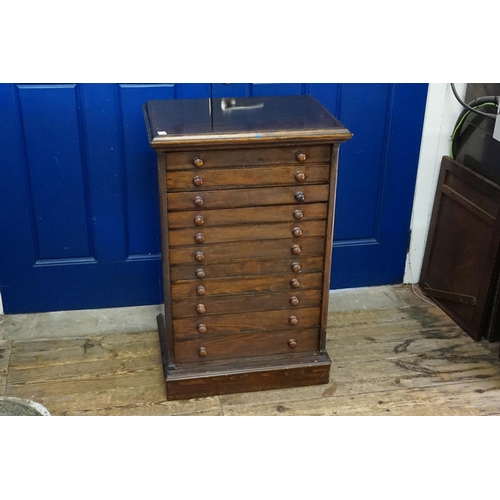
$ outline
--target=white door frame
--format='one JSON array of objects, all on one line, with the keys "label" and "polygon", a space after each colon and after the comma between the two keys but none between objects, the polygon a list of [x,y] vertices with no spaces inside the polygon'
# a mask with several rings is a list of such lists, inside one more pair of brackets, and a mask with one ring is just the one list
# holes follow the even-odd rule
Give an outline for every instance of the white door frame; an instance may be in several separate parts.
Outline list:
[{"label": "white door frame", "polygon": [[[452,130],[456,120],[463,108],[453,95],[450,84],[433,83],[429,84],[423,128],[411,221],[411,236],[403,283],[417,283],[420,276],[429,226],[442,157],[449,154]],[[464,98],[467,84],[455,84],[458,94]]]}]

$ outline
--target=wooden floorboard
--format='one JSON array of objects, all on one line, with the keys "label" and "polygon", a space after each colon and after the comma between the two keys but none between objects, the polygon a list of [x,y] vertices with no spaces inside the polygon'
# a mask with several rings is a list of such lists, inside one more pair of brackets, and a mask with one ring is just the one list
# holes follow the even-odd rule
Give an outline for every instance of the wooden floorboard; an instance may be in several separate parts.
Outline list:
[{"label": "wooden floorboard", "polygon": [[157,332],[125,333],[83,336],[79,338],[61,338],[0,341],[0,395],[13,396],[35,400],[45,406],[52,415],[82,416],[87,415],[143,416],[300,415],[500,415],[500,361],[498,357],[498,343],[474,342],[445,314],[438,308],[420,301],[413,296],[409,287],[398,287],[393,295],[398,300],[384,302],[384,308],[333,312],[329,314],[327,349],[332,359],[330,382],[326,385],[282,390],[237,394],[183,401],[167,401]]},{"label": "wooden floorboard", "polygon": [[252,416],[257,415],[319,415],[323,416],[386,415],[411,415],[415,416],[434,415],[461,415],[466,416],[488,414],[500,411],[500,380],[489,380],[475,383],[471,382],[463,384],[444,384],[439,386],[414,389],[398,389],[381,392],[365,392],[348,396],[333,396],[292,401],[288,399],[284,399],[270,403],[223,406],[224,415]]},{"label": "wooden floorboard", "polygon": [[114,416],[222,416],[222,412],[218,404],[211,409],[207,410],[199,411],[184,412],[184,409],[177,409],[180,411],[176,411],[169,402],[163,402],[165,403],[155,405],[133,406],[119,406],[94,410],[74,411],[69,411],[63,414],[69,416],[109,416],[110,414]]},{"label": "wooden floorboard", "polygon": [[7,381],[8,370],[11,356],[11,347],[12,341],[8,340],[0,340],[0,396],[3,396],[5,392]]}]

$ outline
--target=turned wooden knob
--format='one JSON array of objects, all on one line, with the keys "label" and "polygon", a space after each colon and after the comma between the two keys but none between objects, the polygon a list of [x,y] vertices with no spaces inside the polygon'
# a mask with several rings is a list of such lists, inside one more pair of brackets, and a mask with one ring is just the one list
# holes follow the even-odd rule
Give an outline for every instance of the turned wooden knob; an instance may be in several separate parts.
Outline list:
[{"label": "turned wooden knob", "polygon": [[301,202],[303,202],[305,199],[305,197],[303,193],[301,192],[297,192],[294,197],[295,197],[296,201]]},{"label": "turned wooden knob", "polygon": [[202,262],[204,259],[204,252],[202,251],[197,251],[195,254],[195,260],[198,262]]},{"label": "turned wooden knob", "polygon": [[196,273],[197,278],[201,279],[205,277],[205,273],[204,269],[198,269],[197,268]]},{"label": "turned wooden knob", "polygon": [[203,206],[204,202],[202,197],[200,196],[196,196],[194,199],[194,205],[198,207],[199,207]]},{"label": "turned wooden knob", "polygon": [[297,347],[297,341],[294,339],[289,339],[288,342],[288,346],[292,349],[293,349]]},{"label": "turned wooden knob", "polygon": [[291,316],[290,315],[289,320],[290,325],[294,326],[298,324],[298,320],[296,316]]},{"label": "turned wooden knob", "polygon": [[200,157],[195,157],[193,160],[193,165],[197,167],[199,167],[203,166],[204,162],[203,161]]},{"label": "turned wooden knob", "polygon": [[292,230],[292,232],[293,236],[297,237],[301,237],[303,234],[302,230],[298,227],[294,227]]},{"label": "turned wooden knob", "polygon": [[198,352],[199,356],[203,357],[207,355],[207,351],[205,347],[200,347],[198,350]]},{"label": "turned wooden knob", "polygon": [[200,226],[204,224],[204,219],[201,215],[197,215],[194,219],[194,221],[195,225]]},{"label": "turned wooden knob", "polygon": [[296,181],[300,182],[304,181],[306,177],[305,173],[301,171],[297,171],[295,174],[295,177]]},{"label": "turned wooden knob", "polygon": [[297,262],[293,262],[291,265],[291,269],[295,272],[299,272],[301,269],[301,267],[299,263]]},{"label": "turned wooden knob", "polygon": [[204,286],[198,286],[196,290],[197,295],[201,296],[205,295],[206,291]]},{"label": "turned wooden knob", "polygon": [[204,235],[201,233],[196,233],[195,236],[195,242],[199,244],[203,243],[205,240]]},{"label": "turned wooden knob", "polygon": [[292,254],[297,255],[299,255],[301,252],[301,247],[300,249],[299,245],[293,245],[291,248],[291,250]]},{"label": "turned wooden knob", "polygon": [[199,176],[195,176],[193,179],[193,184],[196,186],[201,186],[203,183],[203,181],[201,177]]},{"label": "turned wooden knob", "polygon": [[297,296],[292,296],[290,299],[290,303],[294,306],[300,305],[299,304],[299,300]]},{"label": "turned wooden knob", "polygon": [[307,157],[306,154],[302,153],[298,153],[296,156],[296,159],[301,162],[302,162],[306,161]]},{"label": "turned wooden knob", "polygon": [[293,278],[293,279],[290,280],[290,284],[292,288],[296,288],[300,287],[300,283],[299,283],[298,279]]},{"label": "turned wooden knob", "polygon": [[205,334],[207,332],[207,328],[205,324],[199,324],[197,327],[198,332],[201,334]]},{"label": "turned wooden knob", "polygon": [[302,219],[303,217],[303,213],[302,211],[297,209],[293,213],[294,218],[298,220]]},{"label": "turned wooden knob", "polygon": [[204,314],[206,312],[206,308],[205,308],[204,304],[197,304],[196,309],[197,313],[200,314]]}]

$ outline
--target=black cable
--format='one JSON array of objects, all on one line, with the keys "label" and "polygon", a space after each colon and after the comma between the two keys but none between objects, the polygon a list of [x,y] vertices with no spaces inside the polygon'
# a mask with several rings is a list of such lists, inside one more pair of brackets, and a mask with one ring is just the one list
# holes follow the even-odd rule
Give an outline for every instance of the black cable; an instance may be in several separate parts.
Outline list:
[{"label": "black cable", "polygon": [[[459,138],[461,134],[462,127],[466,118],[472,112],[467,109],[463,109],[458,118],[456,122],[451,136],[450,153],[452,159],[456,159],[456,142]],[[474,108],[474,109],[487,106],[498,107],[497,100],[498,102],[497,96],[485,96],[483,97],[477,98],[470,102],[469,106]]]},{"label": "black cable", "polygon": [[[473,108],[465,103],[459,96],[455,88],[455,87],[454,83],[450,83],[454,95],[458,101],[462,106],[470,111],[480,115],[482,115],[492,119],[496,120],[497,116],[496,114],[488,113],[483,112]],[[498,98],[496,98],[496,101],[498,105]]]}]

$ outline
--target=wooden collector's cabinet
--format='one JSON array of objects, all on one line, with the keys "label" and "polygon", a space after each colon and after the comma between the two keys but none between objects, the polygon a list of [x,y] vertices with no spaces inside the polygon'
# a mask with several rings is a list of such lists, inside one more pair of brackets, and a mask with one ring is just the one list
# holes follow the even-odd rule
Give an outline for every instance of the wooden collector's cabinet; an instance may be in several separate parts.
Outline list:
[{"label": "wooden collector's cabinet", "polygon": [[150,101],[145,104],[144,110],[150,145],[157,151],[161,220],[165,313],[158,316],[159,337],[169,400],[328,383],[331,363],[325,345],[338,155],[339,145],[353,135],[311,96],[253,98]]}]

